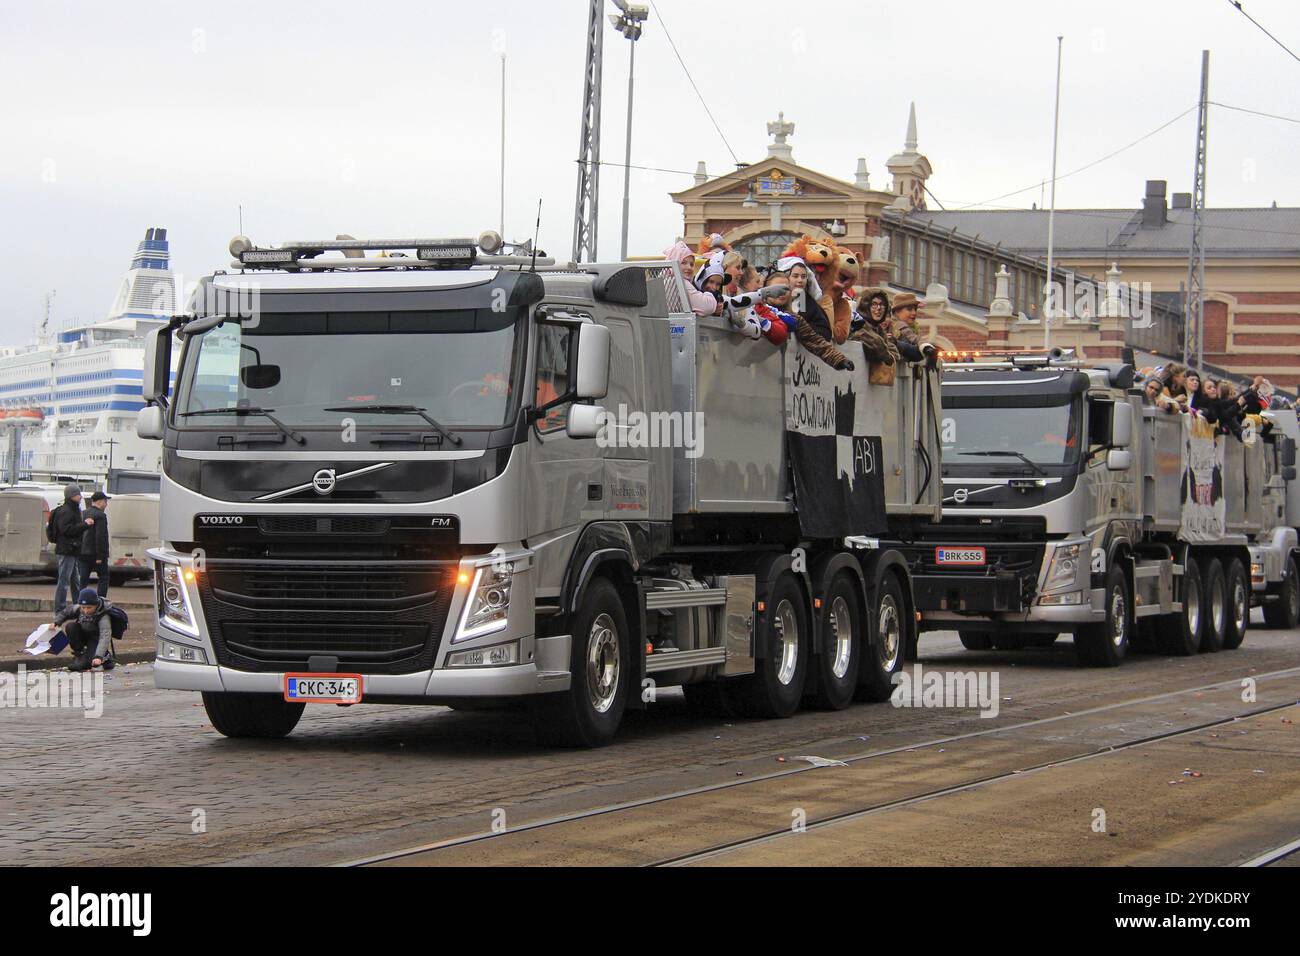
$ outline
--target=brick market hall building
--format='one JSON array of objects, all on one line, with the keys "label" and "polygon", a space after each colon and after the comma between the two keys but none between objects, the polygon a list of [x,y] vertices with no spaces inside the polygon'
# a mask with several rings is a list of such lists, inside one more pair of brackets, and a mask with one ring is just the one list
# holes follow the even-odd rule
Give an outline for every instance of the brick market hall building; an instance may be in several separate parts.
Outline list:
[{"label": "brick market hall building", "polygon": [[[865,267],[857,288],[875,285],[916,292],[925,302],[918,321],[921,336],[950,352],[1042,347],[1041,295],[1046,281],[1046,210],[929,210],[926,199],[933,166],[918,147],[916,111],[912,105],[901,151],[886,159],[888,186],[873,186],[865,158],[858,158],[851,181],[796,164],[790,140],[796,126],[782,115],[766,126],[772,141],[763,160],[711,178],[701,161],[692,186],[671,196],[683,209],[685,239],[693,245],[716,231],[753,264],[770,265],[792,239],[806,233],[854,250]],[[1139,362],[1157,363],[1183,356],[1182,280],[1186,272],[1190,214],[1184,193],[1166,205],[1163,182],[1149,182],[1142,207],[1132,210],[1056,210],[1055,280],[1064,294],[1051,323],[1051,345],[1075,348],[1084,359],[1118,359],[1124,346],[1135,348]],[[1206,283],[1204,353],[1206,368],[1243,376],[1264,373],[1277,385],[1292,392],[1300,382],[1300,208],[1206,209]]]}]

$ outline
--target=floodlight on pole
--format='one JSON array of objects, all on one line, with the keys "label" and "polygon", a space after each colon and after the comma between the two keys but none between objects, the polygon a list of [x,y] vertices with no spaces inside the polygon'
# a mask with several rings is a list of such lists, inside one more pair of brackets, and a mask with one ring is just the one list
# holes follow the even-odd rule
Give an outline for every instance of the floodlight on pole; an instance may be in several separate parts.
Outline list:
[{"label": "floodlight on pole", "polygon": [[622,228],[620,258],[626,261],[628,254],[628,240],[630,205],[630,177],[635,55],[635,43],[642,36],[644,22],[649,18],[649,8],[643,5],[629,3],[624,0],[612,0],[621,14],[610,14],[609,19],[614,28],[630,41],[626,135]]}]

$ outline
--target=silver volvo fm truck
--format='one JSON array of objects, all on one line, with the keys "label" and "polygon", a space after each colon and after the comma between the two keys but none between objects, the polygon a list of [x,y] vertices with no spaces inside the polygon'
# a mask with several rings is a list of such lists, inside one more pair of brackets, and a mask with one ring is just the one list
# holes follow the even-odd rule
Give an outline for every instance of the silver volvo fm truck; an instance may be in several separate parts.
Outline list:
[{"label": "silver volvo fm truck", "polygon": [[[917,633],[909,570],[897,542],[940,516],[937,372],[923,366],[901,368],[893,386],[869,386],[860,348],[856,373],[815,370],[792,336],[784,348],[740,334],[727,316],[695,317],[675,263],[555,264],[488,233],[476,240],[320,241],[259,248],[240,236],[232,243],[233,267],[204,280],[189,308],[151,341],[139,432],[164,441],[160,547],[150,551],[157,581],[157,686],[201,692],[214,727],[231,736],[284,736],[308,704],[424,703],[521,709],[546,741],[590,747],[611,740],[626,709],[648,707],[663,688],[683,684],[692,707],[786,717],[806,702],[839,709],[856,699],[884,699]],[[879,521],[810,534],[804,527],[822,477],[799,496],[792,480],[788,431],[793,415],[830,456],[825,486],[849,502],[875,493]],[[166,376],[174,344],[183,351],[171,394]]]}]

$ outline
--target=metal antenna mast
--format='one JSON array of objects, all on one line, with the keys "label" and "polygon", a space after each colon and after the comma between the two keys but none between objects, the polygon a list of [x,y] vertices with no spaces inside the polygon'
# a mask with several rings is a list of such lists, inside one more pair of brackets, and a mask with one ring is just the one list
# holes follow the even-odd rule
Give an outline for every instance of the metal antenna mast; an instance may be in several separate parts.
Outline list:
[{"label": "metal antenna mast", "polygon": [[1203,239],[1203,223],[1205,203],[1209,51],[1203,49],[1202,58],[1196,152],[1193,191],[1191,234],[1186,285],[1184,341],[1184,364],[1190,365],[1194,356],[1197,369],[1202,369],[1204,362],[1204,319],[1203,315],[1205,258]]},{"label": "metal antenna mast", "polygon": [[578,162],[578,177],[575,209],[572,257],[573,262],[595,261],[597,254],[598,201],[600,161],[601,73],[602,67],[603,33],[602,0],[590,0],[581,133]]}]

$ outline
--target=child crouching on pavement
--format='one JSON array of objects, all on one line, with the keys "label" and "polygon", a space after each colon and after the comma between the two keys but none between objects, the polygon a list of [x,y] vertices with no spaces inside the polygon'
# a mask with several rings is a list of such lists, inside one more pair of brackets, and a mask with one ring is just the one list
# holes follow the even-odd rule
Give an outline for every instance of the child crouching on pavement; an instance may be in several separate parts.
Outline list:
[{"label": "child crouching on pavement", "polygon": [[54,627],[61,630],[67,638],[75,658],[68,668],[73,671],[84,671],[102,665],[106,671],[116,666],[112,656],[112,624],[108,611],[111,606],[107,600],[100,597],[95,588],[86,586],[79,592],[77,604],[69,605],[55,616]]}]

